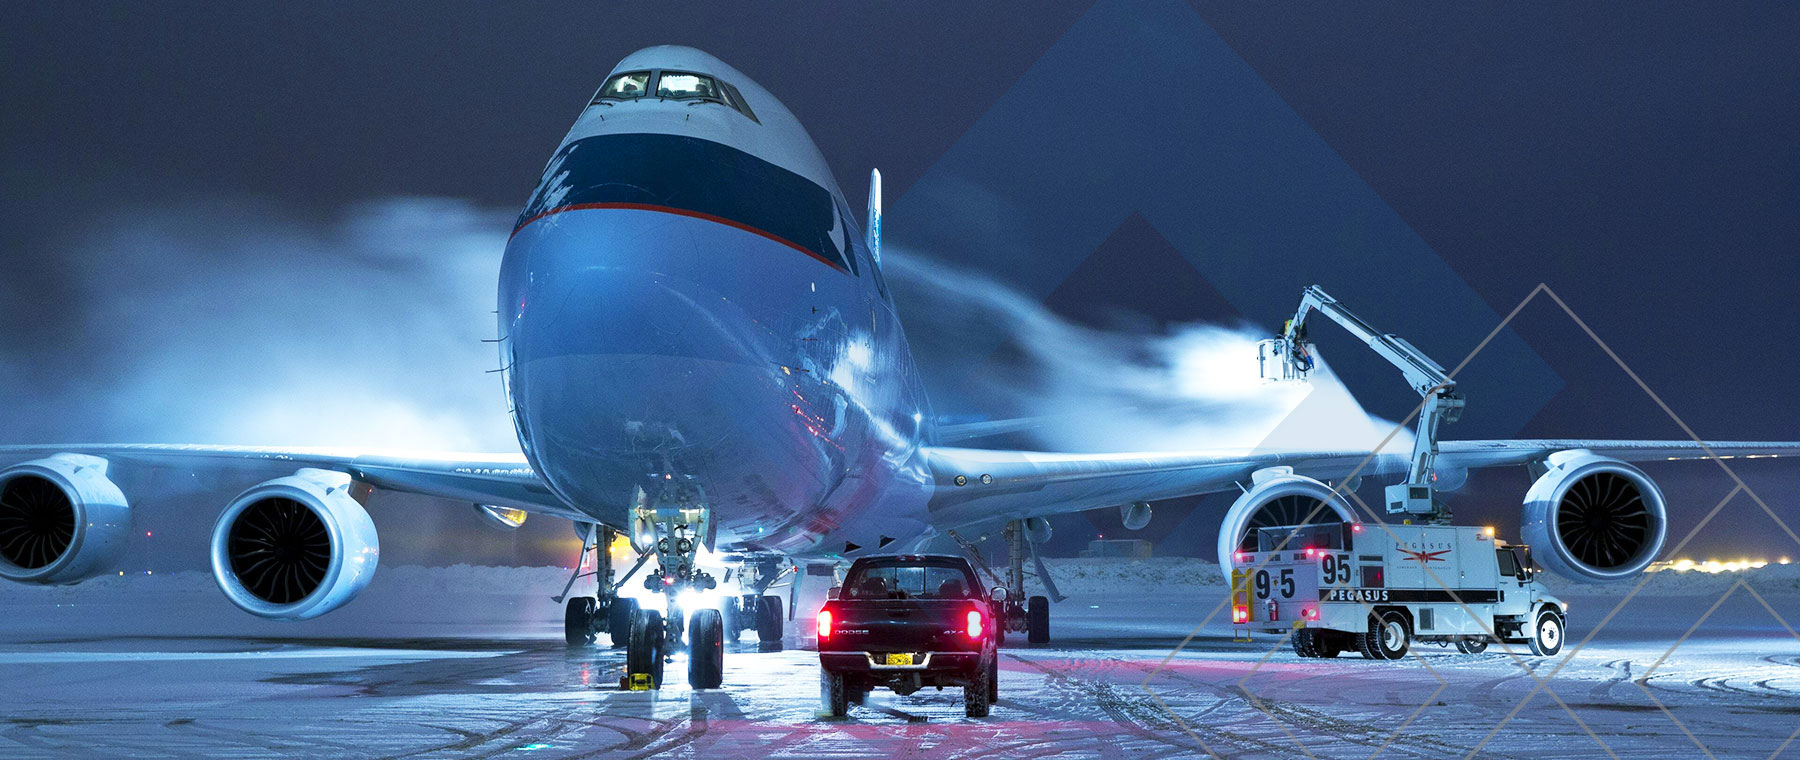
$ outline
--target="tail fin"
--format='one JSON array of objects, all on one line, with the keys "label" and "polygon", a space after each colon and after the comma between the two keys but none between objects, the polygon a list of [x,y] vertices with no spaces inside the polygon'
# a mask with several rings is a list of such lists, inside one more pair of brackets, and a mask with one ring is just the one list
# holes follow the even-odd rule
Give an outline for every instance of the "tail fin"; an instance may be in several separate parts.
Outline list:
[{"label": "tail fin", "polygon": [[871,169],[868,204],[866,241],[876,265],[880,267],[881,259],[881,246],[880,239],[882,204],[881,183],[881,176],[878,169]]}]

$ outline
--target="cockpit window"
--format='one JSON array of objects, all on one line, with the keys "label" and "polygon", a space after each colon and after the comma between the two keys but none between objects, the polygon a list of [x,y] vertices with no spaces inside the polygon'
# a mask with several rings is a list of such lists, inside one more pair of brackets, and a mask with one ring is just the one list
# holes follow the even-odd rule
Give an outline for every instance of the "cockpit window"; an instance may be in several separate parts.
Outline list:
[{"label": "cockpit window", "polygon": [[607,81],[595,98],[596,101],[607,99],[634,99],[642,97],[646,94],[651,72],[630,72],[617,75]]},{"label": "cockpit window", "polygon": [[675,99],[696,98],[722,100],[717,82],[712,77],[703,75],[677,72],[663,72],[660,77],[656,92],[659,97]]}]

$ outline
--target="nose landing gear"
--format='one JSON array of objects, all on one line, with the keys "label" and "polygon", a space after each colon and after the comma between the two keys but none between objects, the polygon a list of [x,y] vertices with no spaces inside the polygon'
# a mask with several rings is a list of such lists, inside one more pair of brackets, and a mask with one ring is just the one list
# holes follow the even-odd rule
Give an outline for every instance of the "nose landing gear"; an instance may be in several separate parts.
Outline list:
[{"label": "nose landing gear", "polygon": [[722,684],[723,666],[724,620],[718,609],[700,609],[685,615],[681,606],[683,593],[704,593],[717,587],[716,579],[696,565],[702,539],[711,539],[711,514],[698,485],[669,477],[653,493],[642,491],[632,514],[632,544],[647,556],[653,550],[659,563],[657,571],[645,576],[645,589],[665,595],[667,616],[655,610],[639,610],[632,619],[627,647],[627,673],[621,686],[628,689],[659,689],[662,683],[662,667],[669,653],[684,647],[684,633],[689,654],[688,684],[695,689],[717,689]]}]

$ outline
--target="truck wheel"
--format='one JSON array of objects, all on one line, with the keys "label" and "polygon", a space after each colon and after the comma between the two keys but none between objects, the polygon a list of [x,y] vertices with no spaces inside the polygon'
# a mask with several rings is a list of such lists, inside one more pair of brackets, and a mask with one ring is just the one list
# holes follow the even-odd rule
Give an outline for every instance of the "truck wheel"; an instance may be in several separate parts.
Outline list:
[{"label": "truck wheel", "polygon": [[1485,651],[1488,646],[1488,642],[1485,636],[1474,636],[1456,639],[1456,647],[1458,651],[1464,654],[1479,654]]},{"label": "truck wheel", "polygon": [[591,644],[595,641],[594,624],[596,600],[592,597],[572,597],[567,599],[565,611],[565,638],[568,645],[573,646]]},{"label": "truck wheel", "polygon": [[614,649],[627,647],[630,638],[632,623],[639,606],[637,599],[615,598],[607,609],[609,635]]},{"label": "truck wheel", "polygon": [[1316,649],[1316,632],[1312,629],[1299,629],[1294,631],[1290,638],[1290,643],[1295,654],[1302,658],[1313,658],[1318,656]]},{"label": "truck wheel", "polygon": [[783,625],[782,602],[779,596],[766,595],[759,598],[757,611],[756,626],[760,642],[760,648],[765,651],[780,651]]},{"label": "truck wheel", "polygon": [[723,626],[724,641],[735,644],[739,642],[743,628],[740,622],[742,614],[738,598],[734,597],[726,597],[721,603],[721,615]]},{"label": "truck wheel", "polygon": [[1050,641],[1049,627],[1049,600],[1043,596],[1033,596],[1029,598],[1027,613],[1027,639],[1030,644],[1044,644]]},{"label": "truck wheel", "polygon": [[1346,644],[1343,639],[1344,635],[1336,631],[1325,629],[1314,629],[1313,638],[1315,656],[1322,658],[1335,658],[1346,649]]},{"label": "truck wheel", "polygon": [[847,682],[847,701],[851,704],[861,706],[865,704],[871,690],[865,685],[849,686]]},{"label": "truck wheel", "polygon": [[1530,647],[1533,653],[1540,656],[1552,656],[1558,654],[1562,648],[1564,639],[1564,620],[1554,612],[1545,609],[1538,614],[1536,629],[1530,641]]},{"label": "truck wheel", "polygon": [[688,682],[693,689],[717,689],[722,685],[723,663],[723,623],[720,611],[712,609],[701,609],[689,615],[689,665]]},{"label": "truck wheel", "polygon": [[992,693],[990,666],[978,665],[964,690],[965,715],[972,718],[984,718],[990,714]]},{"label": "truck wheel", "polygon": [[1404,615],[1394,609],[1370,614],[1368,632],[1358,636],[1359,648],[1365,658],[1376,660],[1397,660],[1403,658],[1407,652],[1410,636],[1410,630]]},{"label": "truck wheel", "polygon": [[847,716],[848,706],[848,698],[847,687],[844,674],[821,670],[821,697],[823,710],[832,718],[841,718]]},{"label": "truck wheel", "polygon": [[655,610],[639,610],[634,616],[626,655],[627,677],[633,674],[649,674],[652,689],[660,689],[663,672],[663,645],[666,633],[661,613]]}]

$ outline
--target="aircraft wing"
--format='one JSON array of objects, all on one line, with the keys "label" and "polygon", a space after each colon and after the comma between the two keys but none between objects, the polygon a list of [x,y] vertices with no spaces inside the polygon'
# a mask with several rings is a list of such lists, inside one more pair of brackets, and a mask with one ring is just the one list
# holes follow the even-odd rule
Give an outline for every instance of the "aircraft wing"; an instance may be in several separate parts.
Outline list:
[{"label": "aircraft wing", "polygon": [[555,496],[519,454],[362,451],[331,448],[279,448],[189,445],[130,444],[0,446],[0,468],[61,453],[90,455],[108,461],[108,477],[123,483],[158,469],[205,475],[208,481],[241,481],[244,488],[267,479],[289,475],[304,467],[344,472],[379,489],[427,495],[575,519],[586,519]]},{"label": "aircraft wing", "polygon": [[[1222,450],[1170,453],[1080,454],[932,447],[923,451],[936,488],[930,506],[934,521],[951,527],[995,520],[1062,514],[1131,503],[1234,490],[1250,481],[1251,473],[1267,467],[1290,466],[1299,474],[1327,481],[1351,475],[1401,475],[1409,464],[1405,452],[1372,454],[1366,450]],[[1735,442],[1534,439],[1442,441],[1437,467],[1470,469],[1523,464],[1540,460],[1557,451],[1581,449],[1628,462],[1729,458],[1800,456],[1800,442]]]}]

